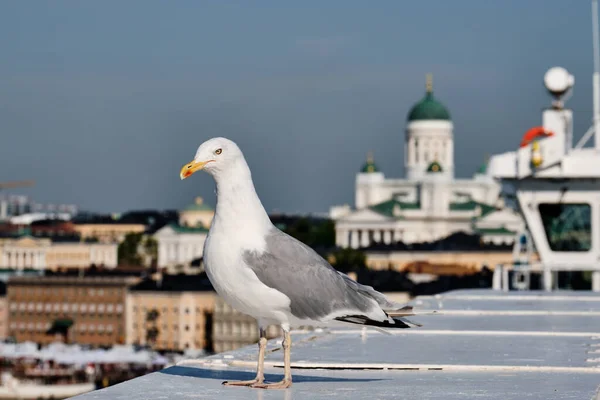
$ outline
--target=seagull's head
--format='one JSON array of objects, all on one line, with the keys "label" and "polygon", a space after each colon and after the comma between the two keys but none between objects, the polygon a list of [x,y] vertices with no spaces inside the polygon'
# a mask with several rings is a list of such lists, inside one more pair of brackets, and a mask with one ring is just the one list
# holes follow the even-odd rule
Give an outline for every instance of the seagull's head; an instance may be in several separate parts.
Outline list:
[{"label": "seagull's head", "polygon": [[199,170],[204,170],[216,178],[220,172],[227,170],[232,166],[239,165],[240,160],[245,161],[242,153],[238,146],[232,140],[220,137],[207,140],[198,147],[194,159],[190,162],[182,167],[180,171],[180,177],[182,180],[187,178]]}]

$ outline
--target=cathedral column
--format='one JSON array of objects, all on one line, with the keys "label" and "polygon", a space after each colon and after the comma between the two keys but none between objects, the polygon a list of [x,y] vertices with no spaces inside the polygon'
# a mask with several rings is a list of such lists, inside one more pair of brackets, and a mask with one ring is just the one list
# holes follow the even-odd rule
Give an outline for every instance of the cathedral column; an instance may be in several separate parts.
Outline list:
[{"label": "cathedral column", "polygon": [[383,236],[383,242],[386,244],[390,244],[391,240],[391,234],[390,230],[385,230]]},{"label": "cathedral column", "polygon": [[350,233],[350,244],[351,248],[355,249],[359,247],[359,232],[356,230],[351,230]]},{"label": "cathedral column", "polygon": [[370,242],[369,234],[368,230],[361,230],[361,247],[365,247],[369,246]]},{"label": "cathedral column", "polygon": [[336,238],[338,242],[338,246],[342,247],[343,248],[347,248],[349,245],[349,237],[350,233],[348,230],[344,229],[343,230],[339,230],[339,232],[336,236]]},{"label": "cathedral column", "polygon": [[375,230],[373,234],[373,241],[376,243],[378,243],[382,241],[381,232],[380,230]]}]

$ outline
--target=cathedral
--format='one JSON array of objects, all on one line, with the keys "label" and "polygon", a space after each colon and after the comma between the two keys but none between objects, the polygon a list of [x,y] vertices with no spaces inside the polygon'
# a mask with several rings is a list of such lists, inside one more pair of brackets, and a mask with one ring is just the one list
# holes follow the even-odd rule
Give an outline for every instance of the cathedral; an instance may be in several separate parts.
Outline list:
[{"label": "cathedral", "polygon": [[512,244],[516,234],[525,229],[521,216],[505,205],[500,197],[501,185],[486,174],[486,164],[482,165],[471,179],[457,179],[454,175],[454,127],[448,109],[434,96],[431,75],[427,75],[426,94],[408,113],[405,142],[405,179],[388,178],[380,171],[371,154],[356,177],[355,186],[355,208],[346,205],[332,207],[329,214],[336,224],[336,244],[342,247],[362,248],[377,243],[391,244],[400,241],[406,243],[429,242],[444,238],[456,232],[476,233],[481,235],[483,242],[502,244]]}]

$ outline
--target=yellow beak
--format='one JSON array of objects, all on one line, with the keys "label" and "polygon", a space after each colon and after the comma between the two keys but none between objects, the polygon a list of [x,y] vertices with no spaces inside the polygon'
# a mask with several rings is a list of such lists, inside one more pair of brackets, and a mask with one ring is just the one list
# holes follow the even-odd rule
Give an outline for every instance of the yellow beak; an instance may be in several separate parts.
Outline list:
[{"label": "yellow beak", "polygon": [[184,165],[180,171],[180,179],[182,180],[187,178],[196,172],[203,169],[206,164],[211,161],[201,162],[191,161],[193,162],[187,163],[189,164]]}]

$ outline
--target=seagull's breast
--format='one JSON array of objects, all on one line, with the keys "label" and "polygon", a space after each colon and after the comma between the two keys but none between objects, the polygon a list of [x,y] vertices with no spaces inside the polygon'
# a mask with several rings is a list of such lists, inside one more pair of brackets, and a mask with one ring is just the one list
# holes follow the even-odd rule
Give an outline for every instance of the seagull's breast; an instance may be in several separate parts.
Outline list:
[{"label": "seagull's breast", "polygon": [[[215,290],[230,306],[241,312],[257,318],[269,319],[283,323],[287,321],[290,299],[282,293],[263,284],[252,270],[247,266],[242,257],[243,252],[248,249],[249,243],[239,240],[238,234],[224,235],[217,231],[210,233],[206,240],[204,252],[204,260],[206,272]],[[256,244],[260,244],[255,235],[252,239]]]}]

